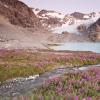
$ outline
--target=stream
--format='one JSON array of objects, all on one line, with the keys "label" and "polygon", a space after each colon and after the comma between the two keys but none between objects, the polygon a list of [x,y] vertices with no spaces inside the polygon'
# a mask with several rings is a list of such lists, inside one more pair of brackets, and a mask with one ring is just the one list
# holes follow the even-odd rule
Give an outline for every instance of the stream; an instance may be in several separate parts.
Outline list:
[{"label": "stream", "polygon": [[25,95],[23,94],[27,95],[27,93],[39,88],[40,87],[43,85],[46,80],[51,79],[55,77],[57,77],[65,73],[71,72],[80,71],[88,70],[88,68],[98,66],[99,68],[100,64],[96,65],[88,65],[80,67],[75,68],[77,67],[70,68],[70,67],[65,68],[65,66],[61,66],[61,67],[50,72],[45,72],[45,73],[40,75],[36,75],[24,78],[18,78],[10,80],[8,80],[2,83],[0,83],[0,100],[18,100],[16,99],[6,99],[12,97],[13,97],[13,98],[18,96],[21,95]]}]

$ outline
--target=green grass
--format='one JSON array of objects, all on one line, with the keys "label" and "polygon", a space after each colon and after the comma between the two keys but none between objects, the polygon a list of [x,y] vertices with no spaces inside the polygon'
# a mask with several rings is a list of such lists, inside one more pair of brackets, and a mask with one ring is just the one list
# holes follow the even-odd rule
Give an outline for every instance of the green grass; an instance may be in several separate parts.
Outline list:
[{"label": "green grass", "polygon": [[25,77],[30,75],[41,74],[45,72],[50,71],[61,66],[62,65],[64,65],[66,67],[74,67],[86,65],[96,64],[100,63],[100,55],[98,54],[86,52],[87,53],[80,53],[72,52],[71,56],[69,51],[69,53],[59,53],[55,54],[54,52],[44,52],[46,53],[39,52],[35,53],[34,51],[34,53],[22,51],[3,51],[3,53],[2,54],[0,50],[0,80],[1,82],[6,80],[9,79],[20,77]]},{"label": "green grass", "polygon": [[34,66],[29,65],[31,66],[27,65],[28,66],[23,66],[19,65],[21,66],[16,66],[14,65],[10,67],[6,68],[8,67],[4,65],[0,65],[0,81],[2,82],[8,79],[10,79],[18,77],[24,77],[32,75],[41,74],[47,71],[50,71],[51,70],[51,66],[49,65],[44,66],[44,68],[38,68]]}]

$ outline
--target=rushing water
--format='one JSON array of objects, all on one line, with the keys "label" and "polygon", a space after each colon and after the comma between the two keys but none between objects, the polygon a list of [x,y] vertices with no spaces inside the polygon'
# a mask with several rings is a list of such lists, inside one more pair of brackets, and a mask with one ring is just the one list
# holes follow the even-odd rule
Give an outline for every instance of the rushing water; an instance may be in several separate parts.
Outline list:
[{"label": "rushing water", "polygon": [[0,98],[0,100],[34,100],[33,96],[34,96],[32,91],[37,88],[43,85],[43,84],[46,80],[51,79],[53,78],[61,75],[68,72],[68,73],[71,72],[86,70],[88,70],[88,68],[92,67],[97,66],[99,67],[100,65],[87,65],[89,66],[84,66],[80,68],[66,68],[63,66],[61,66],[61,67],[50,72],[46,72],[43,74],[39,76],[36,75],[35,77],[30,77],[26,79],[25,78],[10,80],[6,82],[5,83],[0,85],[0,96],[3,96],[1,97]]},{"label": "rushing water", "polygon": [[66,50],[79,51],[92,51],[98,53],[100,53],[100,43],[63,43],[65,44],[61,44],[57,46],[52,46],[51,48],[55,50]]}]

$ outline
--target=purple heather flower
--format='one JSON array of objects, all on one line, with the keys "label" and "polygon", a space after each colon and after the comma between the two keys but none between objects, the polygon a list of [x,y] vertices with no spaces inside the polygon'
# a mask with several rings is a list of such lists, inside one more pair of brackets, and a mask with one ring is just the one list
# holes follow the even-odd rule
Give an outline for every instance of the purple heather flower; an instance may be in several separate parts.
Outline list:
[{"label": "purple heather flower", "polygon": [[78,96],[77,97],[76,95],[75,100],[78,100]]},{"label": "purple heather flower", "polygon": [[92,98],[90,97],[88,97],[87,100],[92,100]]}]

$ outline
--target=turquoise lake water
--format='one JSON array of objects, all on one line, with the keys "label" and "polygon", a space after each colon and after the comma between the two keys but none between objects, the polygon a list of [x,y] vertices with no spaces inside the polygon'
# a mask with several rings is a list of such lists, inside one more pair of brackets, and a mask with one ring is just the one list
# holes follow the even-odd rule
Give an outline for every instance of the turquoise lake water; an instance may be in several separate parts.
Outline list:
[{"label": "turquoise lake water", "polygon": [[51,48],[55,50],[66,50],[79,51],[92,51],[98,53],[100,53],[100,43],[63,43],[65,44],[61,44],[58,46],[52,46]]}]

